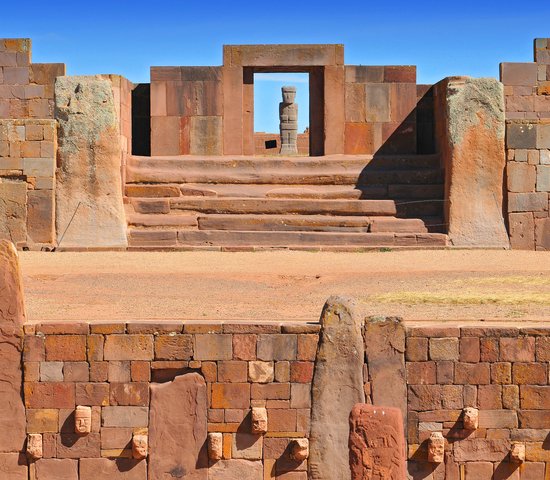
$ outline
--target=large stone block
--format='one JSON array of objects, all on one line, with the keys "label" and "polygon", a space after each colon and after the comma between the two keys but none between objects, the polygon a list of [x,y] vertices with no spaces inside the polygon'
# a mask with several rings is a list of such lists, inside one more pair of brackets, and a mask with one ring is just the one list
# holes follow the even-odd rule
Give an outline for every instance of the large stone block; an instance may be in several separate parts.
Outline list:
[{"label": "large stone block", "polygon": [[68,459],[60,459],[53,458],[49,459],[44,459],[38,460],[35,464],[35,480],[79,480],[78,469],[78,460]]},{"label": "large stone block", "polygon": [[511,247],[514,249],[529,250],[534,250],[535,244],[535,224],[533,214],[530,212],[526,212],[522,213],[509,213],[509,226]]},{"label": "large stone block", "polygon": [[383,478],[389,480],[400,480],[406,477],[406,456],[405,440],[403,430],[403,421],[400,410],[396,408],[359,404],[352,409],[350,416],[349,453],[352,480],[361,480],[371,478]]},{"label": "large stone block", "polygon": [[222,460],[215,463],[208,469],[208,480],[261,480],[263,478],[263,467],[261,461],[251,461],[236,459],[231,460]]},{"label": "large stone block", "polygon": [[0,238],[8,240],[14,243],[26,241],[27,235],[27,210],[26,206],[27,198],[27,185],[25,181],[2,179],[0,181]]},{"label": "large stone block", "polygon": [[127,246],[126,231],[126,223],[122,198],[121,175],[121,147],[119,125],[110,82],[97,76],[89,77],[57,77],[55,87],[56,117],[59,122],[59,138],[56,200],[58,243],[63,236],[62,247],[84,248],[91,247],[117,248]]},{"label": "large stone block", "polygon": [[343,65],[343,45],[333,44],[320,45],[308,44],[302,44],[296,45],[287,44],[283,45],[224,45],[224,66],[264,66],[268,67],[277,66],[320,66]]},{"label": "large stone block", "polygon": [[0,453],[0,478],[8,480],[28,480],[28,469],[25,456],[17,453]]},{"label": "large stone block", "polygon": [[[4,240],[0,240],[0,305],[0,363],[2,367],[0,371],[0,403],[2,407],[0,415],[0,453],[22,452],[26,436],[26,425],[25,410],[22,398],[22,365],[21,361],[23,332],[23,326],[25,319],[24,298],[17,252],[12,244]],[[14,457],[2,455],[0,459],[0,472],[8,473],[12,470],[3,470],[6,462],[10,463]],[[14,477],[7,475],[4,478],[17,478],[19,470],[14,465]],[[17,454],[14,461],[17,462]]]},{"label": "large stone block", "polygon": [[537,63],[501,63],[500,68],[500,78],[503,84],[509,86],[536,86],[537,82]]},{"label": "large stone block", "polygon": [[504,102],[503,87],[501,83],[493,79],[475,79],[467,77],[451,77],[436,85],[436,115],[444,120],[446,124],[445,138],[441,142],[440,148],[446,172],[446,193],[445,215],[448,226],[448,234],[453,246],[478,246],[508,248],[509,244],[508,236],[504,223],[502,204],[505,161],[504,139],[505,135]]},{"label": "large stone block", "polygon": [[535,223],[535,238],[536,246],[543,248],[546,250],[550,250],[550,217],[545,218],[537,219]]},{"label": "large stone block", "polygon": [[[152,480],[173,480],[174,478],[199,480],[208,478],[207,468],[208,462],[206,441],[207,437],[207,397],[206,384],[203,377],[195,373],[191,373],[176,377],[172,382],[161,384],[155,384],[151,386],[151,402],[149,420],[149,445],[148,478]],[[241,480],[247,477],[239,476]]]},{"label": "large stone block", "polygon": [[309,475],[312,480],[350,480],[351,476],[347,443],[349,435],[349,414],[356,403],[364,403],[363,376],[364,351],[362,329],[362,319],[356,310],[356,305],[350,300],[332,296],[325,304],[321,318],[321,333],[312,386],[312,404],[309,465]]},{"label": "large stone block", "polygon": [[190,154],[195,155],[219,155],[223,154],[223,143],[222,116],[193,116],[190,120],[190,130],[189,134],[190,140]]},{"label": "large stone block", "polygon": [[537,138],[537,132],[536,125],[532,124],[512,123],[507,125],[506,130],[506,142],[507,148],[514,149],[531,149],[536,148]]},{"label": "large stone block", "polygon": [[80,460],[80,475],[79,480],[87,480],[108,479],[110,478],[118,480],[148,480],[146,461],[123,458],[114,459],[108,458],[84,458]]},{"label": "large stone block", "polygon": [[35,190],[28,193],[27,216],[28,214],[27,229],[29,240],[35,243],[48,243],[50,244],[55,242],[55,207],[53,190]]}]

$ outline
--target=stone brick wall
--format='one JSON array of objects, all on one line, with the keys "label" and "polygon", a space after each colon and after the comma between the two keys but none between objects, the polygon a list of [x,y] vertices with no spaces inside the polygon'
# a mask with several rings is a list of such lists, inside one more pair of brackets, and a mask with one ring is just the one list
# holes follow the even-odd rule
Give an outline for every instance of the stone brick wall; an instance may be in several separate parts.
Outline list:
[{"label": "stone brick wall", "polygon": [[[233,468],[242,468],[242,462],[251,469],[264,471],[264,478],[307,479],[306,462],[292,461],[287,450],[291,439],[309,437],[310,391],[319,330],[319,325],[178,324],[87,324],[26,326],[23,358],[24,366],[24,397],[27,410],[27,432],[43,434],[44,457],[33,463],[31,469],[46,471],[62,467],[68,472],[81,472],[66,478],[88,480],[96,477],[83,475],[93,465],[105,472],[116,464],[125,465],[129,473],[114,478],[147,479],[145,463],[132,460],[130,446],[132,432],[149,428],[150,384],[166,382],[184,373],[197,372],[206,380],[208,401],[208,432],[223,433],[223,458],[210,478],[226,478]],[[92,406],[92,433],[82,437],[74,434],[74,412],[77,405]],[[268,432],[263,436],[250,434],[250,407],[266,407],[268,417]],[[45,476],[39,479],[58,478]]]},{"label": "stone brick wall", "polygon": [[55,241],[54,199],[57,136],[56,121],[47,119],[17,119],[13,120],[0,120],[0,199],[0,237],[10,240],[21,248],[26,247],[36,249],[53,245]]},{"label": "stone brick wall", "polygon": [[380,150],[386,153],[416,153],[417,140],[416,119],[417,91],[415,66],[345,66],[345,154],[374,154]]},{"label": "stone brick wall", "polygon": [[223,111],[222,67],[151,67],[151,155],[181,155],[186,154],[219,155],[223,154],[223,133],[222,129]]},{"label": "stone brick wall", "polygon": [[31,39],[0,39],[0,118],[36,118],[40,119],[53,118],[54,114],[54,91],[53,87],[56,76],[65,75],[65,65],[60,63],[42,64],[31,63]]},{"label": "stone brick wall", "polygon": [[[156,452],[149,451],[149,460],[132,460],[131,434],[150,430],[150,388],[191,372],[199,373],[206,381],[207,403],[205,407],[208,433],[222,433],[222,459],[209,462],[209,478],[220,479],[237,471],[241,475],[263,472],[264,478],[307,480],[307,461],[293,461],[288,450],[293,439],[310,437],[311,385],[319,337],[318,324],[169,323],[46,324],[25,326],[23,357],[27,433],[42,434],[44,457],[30,463],[31,472],[44,472],[38,480],[52,479],[45,472],[73,472],[66,478],[88,480],[99,471],[110,472],[113,478],[147,479],[147,463]],[[407,430],[409,479],[467,480],[494,479],[540,480],[550,473],[550,456],[546,445],[550,428],[550,328],[504,327],[433,327],[406,327],[405,361],[407,396]],[[364,365],[366,402],[386,403],[383,398],[400,387],[372,377],[371,366]],[[74,412],[77,405],[92,406],[92,432],[84,437],[74,434]],[[445,460],[438,465],[427,461],[428,442],[431,432],[441,432],[445,439]],[[250,413],[253,407],[266,407],[268,427],[266,435],[252,435]],[[479,409],[479,426],[475,431],[463,429],[462,417],[465,406]],[[525,462],[521,465],[510,462],[509,453],[514,443],[525,445]],[[385,337],[382,329],[377,340],[370,331],[368,343],[390,349],[391,337]],[[367,348],[367,359],[375,361],[375,353]]]},{"label": "stone brick wall", "polygon": [[[544,479],[550,474],[550,453],[547,445],[550,426],[550,388],[549,384],[550,328],[417,327],[407,329],[406,359],[408,394],[408,417],[409,471],[413,479],[462,479],[466,480],[489,479]],[[440,464],[427,463],[428,438],[433,431],[442,432],[445,439],[445,462]],[[465,431],[462,421],[462,410],[465,406],[479,408],[479,429]],[[523,443],[526,449],[525,462],[521,466],[510,462],[509,453],[513,442]]]},{"label": "stone brick wall", "polygon": [[550,229],[549,206],[550,178],[550,39],[536,39],[534,45],[534,63],[502,63],[500,74],[505,90],[507,129],[507,175],[509,231],[512,248],[530,250],[550,250]]}]

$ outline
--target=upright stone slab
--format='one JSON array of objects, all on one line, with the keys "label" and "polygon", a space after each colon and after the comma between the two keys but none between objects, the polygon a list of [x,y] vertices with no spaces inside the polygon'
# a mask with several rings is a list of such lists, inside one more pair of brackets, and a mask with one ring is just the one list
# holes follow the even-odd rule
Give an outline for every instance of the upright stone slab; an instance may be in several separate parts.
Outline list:
[{"label": "upright stone slab", "polygon": [[121,146],[118,120],[110,81],[97,76],[87,76],[73,77],[65,76],[56,78],[55,90],[56,117],[59,121],[57,186],[56,191],[56,220],[58,243],[62,240],[61,248],[118,248],[127,247],[126,228],[121,181]]},{"label": "upright stone slab", "polygon": [[371,385],[372,403],[377,406],[395,407],[401,410],[402,418],[406,419],[407,413],[407,393],[405,360],[404,356],[405,348],[405,330],[400,318],[392,317],[372,317],[365,320],[364,331],[365,351]]},{"label": "upright stone slab", "polygon": [[400,410],[396,408],[375,406],[364,404],[357,404],[350,413],[349,457],[352,480],[378,479],[393,480],[401,480],[406,478],[406,450],[403,429],[403,421]]},{"label": "upright stone slab", "polygon": [[208,464],[206,444],[207,434],[207,411],[208,405],[205,379],[197,373],[189,373],[175,378],[172,382],[151,385],[151,398],[149,420],[149,443],[148,480],[204,480],[208,478],[207,468]]},{"label": "upright stone slab", "polygon": [[26,466],[20,464],[18,453],[23,451],[26,434],[26,421],[25,410],[21,392],[22,388],[22,368],[21,358],[23,335],[23,325],[25,320],[24,299],[17,253],[13,244],[0,239],[0,388],[0,471],[8,472],[6,465],[12,465],[13,469],[23,476],[26,472]]},{"label": "upright stone slab", "polygon": [[475,246],[508,248],[509,242],[504,222],[502,206],[505,162],[505,148],[504,144],[505,130],[504,97],[502,84],[494,79],[486,78],[452,77],[444,80],[436,85],[436,118],[438,142],[446,177],[445,185],[446,195],[445,211],[449,238],[454,246]]},{"label": "upright stone slab", "polygon": [[338,297],[330,297],[324,307],[321,318],[321,330],[312,386],[312,404],[309,467],[309,477],[313,480],[349,480],[351,476],[349,465],[348,443],[349,431],[349,415],[354,405],[365,401],[363,381],[363,366],[364,356],[362,330],[362,320],[352,300]]},{"label": "upright stone slab", "polygon": [[27,183],[24,181],[5,178],[0,178],[0,238],[8,240],[15,243],[27,241],[27,210],[26,206],[27,200]]}]

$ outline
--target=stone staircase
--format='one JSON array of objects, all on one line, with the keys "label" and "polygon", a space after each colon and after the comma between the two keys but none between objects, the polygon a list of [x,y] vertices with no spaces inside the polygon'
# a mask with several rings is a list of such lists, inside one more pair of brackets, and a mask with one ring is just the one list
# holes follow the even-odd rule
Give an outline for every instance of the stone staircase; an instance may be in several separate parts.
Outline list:
[{"label": "stone staircase", "polygon": [[445,247],[448,243],[442,218],[443,204],[443,173],[437,155],[348,156],[339,155],[322,157],[147,157],[131,156],[127,161],[125,196],[128,224],[129,249],[205,249],[245,250],[275,248],[346,250],[403,247]]}]

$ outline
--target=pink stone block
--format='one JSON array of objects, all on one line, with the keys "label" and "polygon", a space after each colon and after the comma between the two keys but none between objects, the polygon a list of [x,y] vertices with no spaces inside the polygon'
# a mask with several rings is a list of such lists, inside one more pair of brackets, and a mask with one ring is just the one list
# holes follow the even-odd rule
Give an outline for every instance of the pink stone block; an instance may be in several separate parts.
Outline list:
[{"label": "pink stone block", "polygon": [[523,86],[535,86],[537,83],[537,63],[501,63],[500,68],[500,79],[504,85]]}]

